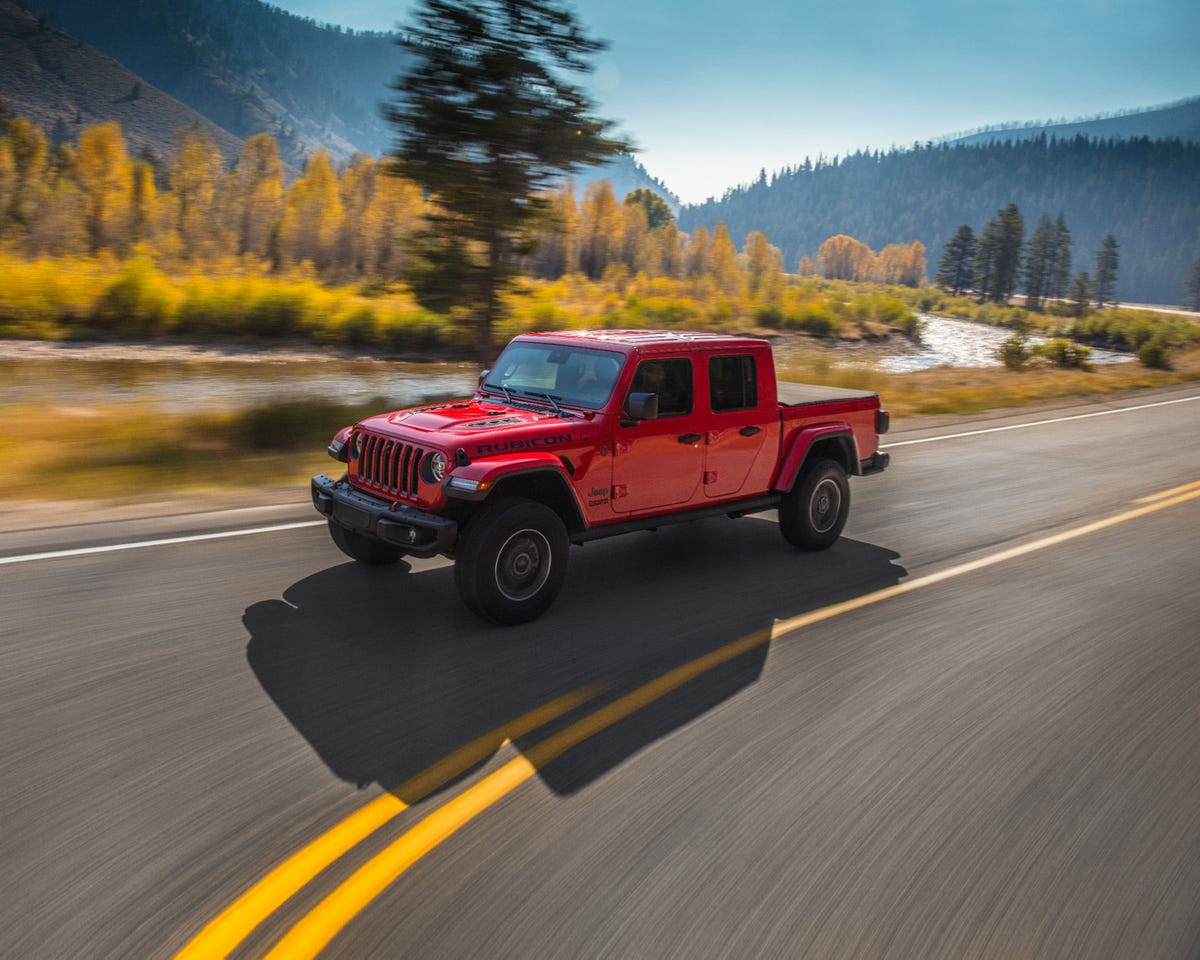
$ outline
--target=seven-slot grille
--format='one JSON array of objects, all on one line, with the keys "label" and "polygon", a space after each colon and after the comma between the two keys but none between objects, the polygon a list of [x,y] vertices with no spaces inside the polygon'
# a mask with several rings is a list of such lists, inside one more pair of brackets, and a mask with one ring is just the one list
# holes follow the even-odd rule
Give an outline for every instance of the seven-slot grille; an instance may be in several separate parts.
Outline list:
[{"label": "seven-slot grille", "polygon": [[419,469],[424,450],[398,440],[362,433],[362,452],[358,460],[358,479],[360,483],[383,493],[403,495],[416,498],[418,491]]}]

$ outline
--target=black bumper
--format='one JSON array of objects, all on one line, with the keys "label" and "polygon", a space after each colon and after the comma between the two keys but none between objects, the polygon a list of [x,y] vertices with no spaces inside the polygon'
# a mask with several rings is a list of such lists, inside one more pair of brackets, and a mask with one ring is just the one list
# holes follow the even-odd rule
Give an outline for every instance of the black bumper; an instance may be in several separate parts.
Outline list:
[{"label": "black bumper", "polygon": [[880,473],[887,468],[890,462],[890,454],[883,452],[877,452],[873,457],[861,462],[862,476]]},{"label": "black bumper", "polygon": [[331,521],[345,528],[399,548],[406,554],[419,557],[442,555],[452,556],[458,533],[458,525],[456,521],[403,504],[394,504],[354,489],[347,480],[336,481],[324,475],[312,477],[311,490],[314,507]]}]

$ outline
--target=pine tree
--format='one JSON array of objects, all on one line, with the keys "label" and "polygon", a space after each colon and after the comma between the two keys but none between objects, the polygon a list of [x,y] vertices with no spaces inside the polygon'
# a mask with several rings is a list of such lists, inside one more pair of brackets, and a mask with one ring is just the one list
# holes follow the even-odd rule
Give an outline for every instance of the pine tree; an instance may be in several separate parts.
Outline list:
[{"label": "pine tree", "polygon": [[1024,287],[1026,296],[1026,306],[1035,311],[1042,311],[1044,299],[1049,295],[1050,279],[1056,267],[1058,256],[1058,230],[1048,214],[1043,213],[1029,241],[1025,259]]},{"label": "pine tree", "polygon": [[1119,245],[1113,234],[1109,233],[1104,238],[1096,256],[1095,277],[1093,283],[1093,296],[1097,307],[1102,307],[1107,304],[1116,305],[1118,266],[1118,252]]},{"label": "pine tree", "polygon": [[1056,235],[1056,256],[1047,283],[1047,297],[1054,300],[1066,298],[1071,277],[1071,247],[1073,242],[1071,232],[1066,223],[1064,214],[1060,212],[1055,223]]},{"label": "pine tree", "polygon": [[937,286],[956,296],[961,294],[971,286],[974,277],[977,242],[974,232],[968,224],[961,224],[952,238],[943,245],[943,255],[939,261],[938,270],[934,281]]},{"label": "pine tree", "polygon": [[1191,309],[1200,311],[1200,257],[1197,257],[1188,270],[1183,285],[1186,296],[1185,305]]},{"label": "pine tree", "polygon": [[1072,312],[1074,316],[1081,316],[1086,313],[1091,300],[1093,288],[1091,277],[1087,271],[1083,271],[1074,278],[1070,287],[1069,298],[1072,304]]},{"label": "pine tree", "polygon": [[501,296],[515,273],[521,246],[547,209],[550,186],[579,167],[598,163],[629,146],[608,134],[610,123],[592,117],[593,105],[582,89],[566,78],[590,69],[589,58],[605,46],[587,37],[568,8],[556,0],[422,0],[401,43],[412,56],[412,65],[394,86],[400,95],[387,113],[395,129],[394,170],[423,186],[437,208],[418,242],[424,262],[412,275],[415,292],[426,306],[446,310],[457,304],[475,309],[479,347],[489,350],[492,326],[501,314]]},{"label": "pine tree", "polygon": [[663,226],[675,219],[670,207],[662,197],[650,190],[644,188],[640,188],[625,196],[624,204],[638,204],[645,210],[648,228],[653,230]]}]

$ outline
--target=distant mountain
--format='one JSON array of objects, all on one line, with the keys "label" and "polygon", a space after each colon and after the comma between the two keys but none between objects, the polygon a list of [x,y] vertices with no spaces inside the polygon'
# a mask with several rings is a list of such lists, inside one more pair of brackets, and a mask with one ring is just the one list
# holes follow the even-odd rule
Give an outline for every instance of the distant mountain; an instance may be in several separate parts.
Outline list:
[{"label": "distant mountain", "polygon": [[576,192],[577,200],[581,201],[585,193],[587,184],[607,179],[612,185],[614,195],[618,201],[622,201],[628,194],[640,189],[649,190],[662,198],[677,216],[681,207],[681,201],[666,185],[649,174],[645,167],[632,156],[628,154],[622,154],[613,160],[599,167],[587,168],[576,175],[574,179],[578,185]]},{"label": "distant mountain", "polygon": [[1184,142],[1200,143],[1200,96],[1160,106],[1071,121],[1033,122],[992,126],[963,135],[952,135],[944,139],[951,145],[970,145],[1034,139],[1044,136],[1061,140],[1081,136],[1091,139],[1136,139],[1145,137],[1153,140],[1177,138]]},{"label": "distant mountain", "polygon": [[127,0],[121,3],[98,3],[93,0],[20,0],[43,24],[61,29],[98,48],[152,84],[185,103],[240,139],[264,131],[277,138],[283,158],[298,169],[315,150],[324,147],[341,159],[357,152],[379,155],[387,149],[390,134],[378,106],[390,96],[389,85],[403,67],[406,56],[390,34],[356,33],[321,25],[254,0]]},{"label": "distant mountain", "polygon": [[1006,204],[1016,203],[1025,219],[1027,237],[1042,213],[1064,216],[1074,238],[1073,271],[1094,270],[1095,254],[1105,234],[1112,231],[1120,244],[1118,297],[1129,302],[1179,303],[1187,267],[1200,255],[1200,143],[1185,144],[1177,140],[1089,140],[1081,135],[1071,139],[1003,140],[977,145],[940,144],[886,153],[864,152],[789,169],[726,193],[723,198],[681,210],[680,227],[687,232],[724,221],[737,244],[752,230],[762,230],[783,252],[786,269],[794,269],[801,255],[815,256],[821,243],[835,234],[849,234],[877,250],[890,243],[922,242],[926,247],[932,277],[943,247],[961,223],[971,225],[977,234]]},{"label": "distant mountain", "polygon": [[[282,158],[298,170],[315,150],[325,148],[340,160],[359,152],[378,157],[389,149],[393,135],[380,107],[393,96],[391,84],[405,70],[409,55],[396,44],[394,34],[349,31],[310,20],[255,0],[129,0],[119,3],[98,3],[93,0],[18,0],[40,21],[42,34],[58,27],[103,51],[154,86],[178,99],[239,139],[264,131],[277,138]],[[579,185],[610,178],[618,199],[639,188],[653,189],[677,211],[680,200],[630,156],[623,156],[600,168],[581,171],[574,178]],[[34,96],[10,98],[15,109],[31,117],[46,116],[54,123],[53,111],[29,109]],[[98,107],[85,115],[87,123],[126,117],[115,105],[107,113]]]},{"label": "distant mountain", "polygon": [[39,23],[30,13],[7,0],[0,0],[0,92],[11,110],[41,127],[53,142],[74,141],[83,128],[116,119],[121,124],[133,154],[148,146],[160,157],[168,156],[178,130],[194,125],[207,131],[227,160],[234,160],[241,150],[241,140],[92,47],[64,33]]}]

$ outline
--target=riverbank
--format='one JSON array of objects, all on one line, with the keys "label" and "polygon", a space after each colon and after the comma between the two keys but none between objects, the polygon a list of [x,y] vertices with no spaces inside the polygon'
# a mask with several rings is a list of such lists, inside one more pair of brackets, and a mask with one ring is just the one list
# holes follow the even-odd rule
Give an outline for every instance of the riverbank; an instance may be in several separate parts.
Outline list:
[{"label": "riverbank", "polygon": [[[233,527],[243,523],[242,517],[253,515],[254,525],[310,519],[311,504],[308,477],[328,469],[331,463],[325,455],[314,452],[295,459],[299,473],[289,482],[242,486],[238,485],[201,486],[185,490],[130,488],[77,498],[64,498],[51,490],[29,490],[28,482],[0,503],[0,534],[78,526],[187,517],[188,524]],[[1131,401],[1150,403],[1196,395],[1196,385],[1190,382],[1163,387],[1148,387],[1116,391],[1102,396],[1079,395],[1034,401],[1017,407],[1003,407],[966,414],[909,415],[894,418],[892,431],[884,438],[885,443],[916,437],[1105,411]],[[34,495],[23,500],[22,490]],[[1200,370],[1194,379],[1200,381]]]}]

